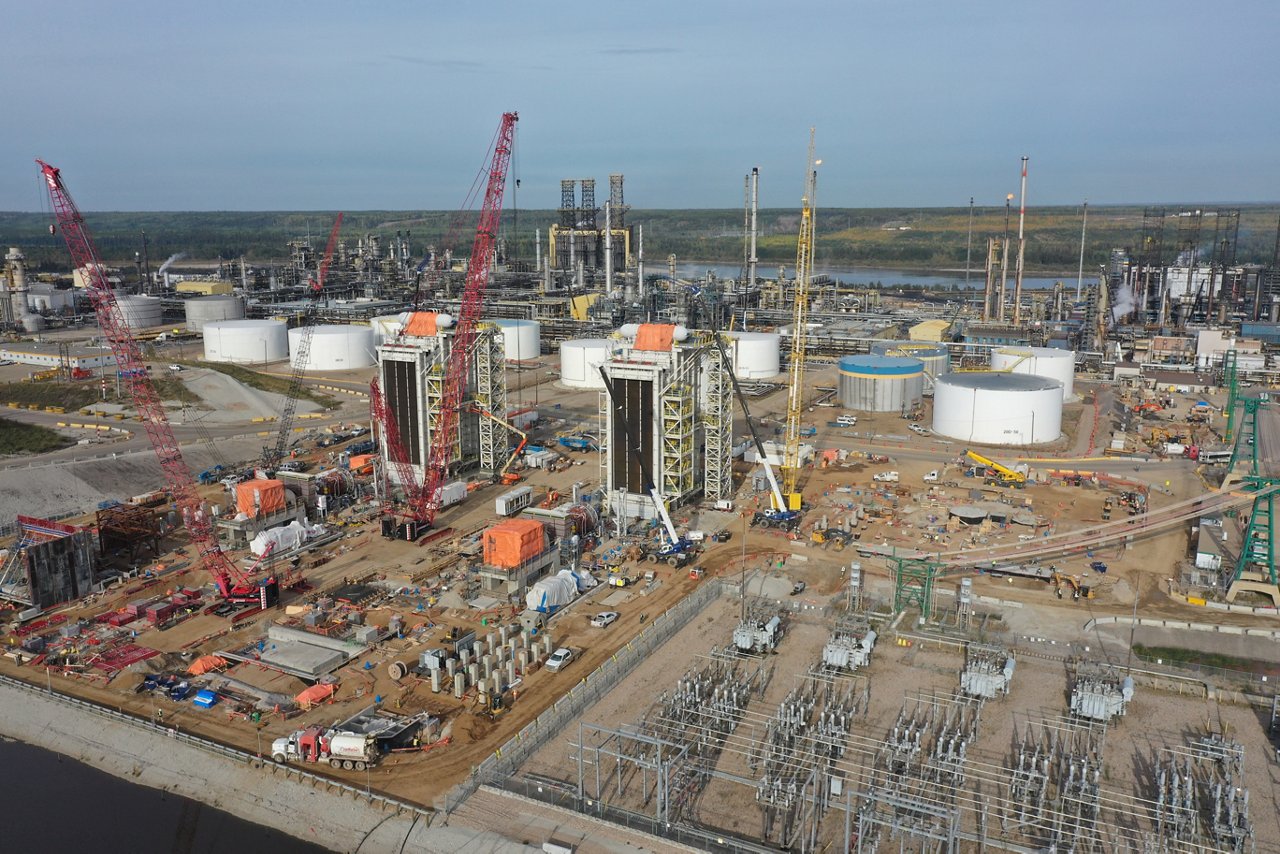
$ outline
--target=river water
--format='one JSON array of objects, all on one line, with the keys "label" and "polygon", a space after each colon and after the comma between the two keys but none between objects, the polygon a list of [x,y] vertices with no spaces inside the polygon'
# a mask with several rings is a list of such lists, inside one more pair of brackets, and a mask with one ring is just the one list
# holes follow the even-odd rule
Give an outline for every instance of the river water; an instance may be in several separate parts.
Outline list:
[{"label": "river water", "polygon": [[[814,270],[815,274],[825,274],[850,286],[866,286],[877,282],[885,287],[897,286],[934,289],[963,289],[965,284],[964,270],[948,272],[922,272],[873,268],[816,266]],[[721,278],[737,278],[741,273],[740,265],[689,263],[676,264],[676,276],[685,279],[701,279],[709,270]],[[1058,280],[1074,288],[1077,275],[1052,277],[1038,276],[1024,276],[1023,283],[1024,290],[1050,290]],[[985,270],[976,266],[970,273],[969,288],[979,290],[985,285]],[[761,263],[758,268],[758,275],[767,278],[777,277],[777,266]],[[663,272],[666,264],[656,267],[650,261],[646,267],[646,274]],[[1014,286],[1014,277],[1011,270],[1006,287],[1011,294]],[[794,273],[793,265],[787,265],[788,276]]]},{"label": "river water", "polygon": [[4,828],[0,832],[0,850],[12,852],[55,852],[74,851],[108,854],[221,854],[225,852],[270,852],[274,854],[319,854],[327,849],[294,838],[278,830],[255,825],[196,801],[128,782],[56,753],[15,741],[0,739],[0,768],[4,768]]}]

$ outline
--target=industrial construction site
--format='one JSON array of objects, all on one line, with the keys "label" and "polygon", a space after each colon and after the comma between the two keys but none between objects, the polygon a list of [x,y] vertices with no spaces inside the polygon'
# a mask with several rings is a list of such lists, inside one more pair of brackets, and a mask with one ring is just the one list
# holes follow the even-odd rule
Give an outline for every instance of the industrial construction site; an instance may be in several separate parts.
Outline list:
[{"label": "industrial construction site", "polygon": [[[692,259],[645,259],[643,215],[627,206],[623,175],[561,181],[559,211],[536,228],[534,258],[508,255],[502,216],[517,115],[505,113],[485,159],[482,204],[453,243],[426,243],[407,229],[349,234],[339,214],[324,242],[298,237],[275,260],[106,264],[60,170],[40,161],[56,234],[70,252],[61,272],[33,274],[22,247],[8,248],[0,307],[0,415],[8,428],[49,441],[36,452],[0,447],[0,690],[134,731],[162,769],[165,737],[237,772],[240,790],[337,792],[377,828],[386,816],[409,817],[401,850],[458,850],[458,834],[483,834],[487,851],[1280,852],[1280,584],[1273,533],[1280,478],[1280,266],[1238,262],[1240,210],[1149,208],[1100,272],[1073,280],[1031,289],[1023,252],[1036,212],[1009,204],[1002,235],[971,234],[974,287],[933,291],[851,284],[820,268],[812,133],[791,266],[765,271],[757,255],[759,171],[745,175],[740,273],[687,275]],[[281,819],[276,827],[334,850],[358,850],[350,838],[319,838]],[[110,770],[107,734],[91,749]]]}]

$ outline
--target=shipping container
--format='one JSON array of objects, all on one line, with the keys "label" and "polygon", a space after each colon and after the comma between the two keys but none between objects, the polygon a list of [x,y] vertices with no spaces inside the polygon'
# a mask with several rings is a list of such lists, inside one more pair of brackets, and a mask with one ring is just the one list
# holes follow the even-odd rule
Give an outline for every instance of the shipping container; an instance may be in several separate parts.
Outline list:
[{"label": "shipping container", "polygon": [[454,482],[442,485],[437,491],[436,498],[440,509],[446,508],[462,502],[466,499],[468,493],[466,481],[454,481]]},{"label": "shipping container", "polygon": [[495,513],[501,516],[511,516],[531,505],[533,498],[533,487],[525,486],[511,490],[495,498]]}]

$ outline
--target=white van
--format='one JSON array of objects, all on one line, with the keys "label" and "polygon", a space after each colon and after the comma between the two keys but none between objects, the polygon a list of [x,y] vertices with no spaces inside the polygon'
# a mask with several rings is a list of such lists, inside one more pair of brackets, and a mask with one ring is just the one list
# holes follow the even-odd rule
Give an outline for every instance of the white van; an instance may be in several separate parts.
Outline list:
[{"label": "white van", "polygon": [[850,415],[842,415],[837,417],[836,422],[837,426],[846,427],[856,426],[857,422],[856,416]]}]

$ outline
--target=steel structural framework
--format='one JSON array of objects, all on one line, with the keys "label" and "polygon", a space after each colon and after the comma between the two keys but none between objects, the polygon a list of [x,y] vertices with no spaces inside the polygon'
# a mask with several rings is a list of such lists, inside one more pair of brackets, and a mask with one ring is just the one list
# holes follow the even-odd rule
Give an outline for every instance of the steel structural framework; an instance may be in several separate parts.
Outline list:
[{"label": "steel structural framework", "polygon": [[46,183],[56,221],[70,252],[75,268],[83,271],[87,293],[93,305],[100,328],[110,345],[118,371],[133,401],[161,467],[167,489],[181,513],[191,540],[196,546],[204,566],[215,578],[224,596],[230,591],[232,582],[242,585],[249,581],[220,550],[209,515],[203,512],[193,477],[186,463],[139,349],[110,284],[87,226],[62,180],[59,169],[37,159]]},{"label": "steel structural framework", "polygon": [[494,474],[507,463],[507,450],[509,439],[509,430],[500,419],[507,414],[507,397],[504,377],[505,367],[505,351],[496,327],[486,324],[476,341],[475,354],[475,378],[474,401],[485,412],[497,414],[494,418],[480,418],[478,423],[479,467],[485,473]]},{"label": "steel structural framework", "polygon": [[706,498],[712,500],[729,499],[733,493],[732,471],[733,409],[732,364],[727,361],[725,351],[719,345],[706,349],[707,364],[704,417],[704,473],[703,490]]},{"label": "steel structural framework", "polygon": [[432,522],[438,509],[437,491],[448,477],[450,462],[454,457],[459,426],[459,417],[467,384],[471,352],[477,335],[477,327],[492,265],[496,237],[500,221],[517,113],[504,113],[497,134],[487,187],[469,262],[459,315],[442,384],[440,403],[431,445],[431,455],[424,475],[423,507],[414,509],[423,521]]},{"label": "steel structural framework", "polygon": [[696,386],[701,360],[694,354],[682,354],[677,350],[668,381],[659,392],[659,419],[660,441],[659,464],[659,485],[665,500],[676,501],[686,498],[694,491],[696,484],[695,476],[697,457],[694,438],[696,427]]},{"label": "steel structural framework", "polygon": [[914,559],[894,558],[895,593],[894,610],[900,612],[912,605],[917,606],[923,619],[928,620],[931,615],[933,585],[940,568],[937,563]]}]

